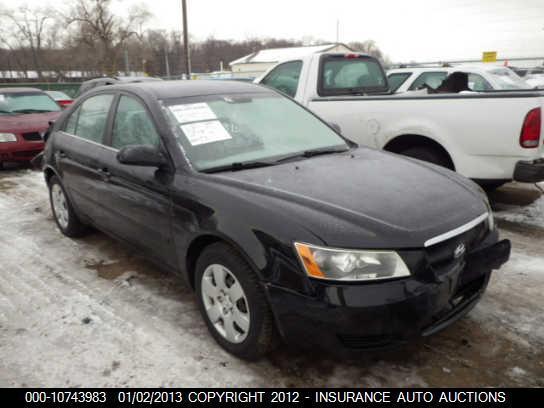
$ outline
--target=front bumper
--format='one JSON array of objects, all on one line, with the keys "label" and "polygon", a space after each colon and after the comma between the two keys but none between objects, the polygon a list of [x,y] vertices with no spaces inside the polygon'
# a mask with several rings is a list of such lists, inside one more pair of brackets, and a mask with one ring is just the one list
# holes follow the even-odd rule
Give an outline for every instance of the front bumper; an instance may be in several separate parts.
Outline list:
[{"label": "front bumper", "polygon": [[338,352],[360,349],[379,349],[402,344],[417,337],[430,335],[443,329],[462,317],[472,309],[485,291],[492,270],[497,269],[508,260],[510,253],[510,241],[504,240],[495,242],[468,255],[463,270],[439,277],[428,283],[415,277],[379,283],[349,284],[328,283],[314,280],[315,296],[306,296],[291,290],[272,285],[267,286],[270,301],[283,337],[287,343]]},{"label": "front bumper", "polygon": [[544,181],[544,158],[532,161],[521,161],[517,162],[515,169],[513,179],[520,182],[534,183]]},{"label": "front bumper", "polygon": [[0,162],[29,162],[44,149],[44,141],[30,141],[20,140],[16,142],[12,142],[0,143]]}]

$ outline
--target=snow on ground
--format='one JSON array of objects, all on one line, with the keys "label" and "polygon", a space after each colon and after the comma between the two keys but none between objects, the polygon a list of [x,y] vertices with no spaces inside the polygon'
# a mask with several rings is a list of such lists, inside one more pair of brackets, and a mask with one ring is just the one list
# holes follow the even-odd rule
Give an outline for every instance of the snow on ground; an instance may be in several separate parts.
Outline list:
[{"label": "snow on ground", "polygon": [[533,202],[527,205],[517,205],[520,203],[501,204],[499,209],[502,210],[496,213],[496,218],[512,222],[526,224],[544,228],[544,195],[540,193],[544,190],[544,183],[540,183],[536,186],[519,185],[513,184],[514,185],[502,189],[495,194],[504,196],[513,190],[524,188],[537,197]]},{"label": "snow on ground", "polygon": [[503,235],[513,241],[514,248],[511,261],[493,276],[487,294],[469,316],[441,333],[392,352],[367,354],[356,359],[346,360],[283,348],[257,363],[240,361],[222,351],[209,336],[196,307],[193,294],[173,276],[167,275],[99,232],[78,240],[68,239],[59,233],[53,221],[42,176],[29,170],[0,172],[0,211],[2,223],[0,230],[0,386],[247,386],[256,387],[279,386],[531,386],[544,386],[544,242],[544,229],[535,228],[530,230],[512,220],[504,224]]}]

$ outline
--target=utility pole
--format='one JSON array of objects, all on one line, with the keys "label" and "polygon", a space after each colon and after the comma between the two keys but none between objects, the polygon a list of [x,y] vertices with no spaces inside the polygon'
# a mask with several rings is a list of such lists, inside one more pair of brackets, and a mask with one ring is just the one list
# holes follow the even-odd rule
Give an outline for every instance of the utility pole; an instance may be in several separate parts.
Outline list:
[{"label": "utility pole", "polygon": [[340,24],[339,19],[337,19],[336,30],[336,42],[338,45],[339,41],[339,36]]},{"label": "utility pole", "polygon": [[129,49],[125,48],[124,53],[125,76],[129,76],[130,70],[129,57],[128,50]]},{"label": "utility pole", "polygon": [[187,79],[191,79],[191,65],[190,61],[189,38],[188,34],[187,13],[187,9],[186,0],[182,0],[183,22],[183,31],[184,51],[185,57],[184,62]]},{"label": "utility pole", "polygon": [[165,59],[165,63],[166,73],[167,79],[170,79],[170,68],[168,54],[167,44],[165,42],[164,49]]}]

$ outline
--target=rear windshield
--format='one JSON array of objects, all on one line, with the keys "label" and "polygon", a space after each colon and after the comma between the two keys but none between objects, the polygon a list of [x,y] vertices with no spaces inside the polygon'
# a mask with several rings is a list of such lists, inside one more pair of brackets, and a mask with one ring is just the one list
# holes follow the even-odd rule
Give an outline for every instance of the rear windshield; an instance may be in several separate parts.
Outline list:
[{"label": "rear windshield", "polygon": [[24,93],[10,93],[0,94],[0,115],[23,114],[38,113],[60,111],[60,108],[54,100],[45,93],[38,93],[26,92]]},{"label": "rear windshield", "polygon": [[325,55],[321,58],[319,92],[320,96],[335,95],[377,93],[388,92],[388,83],[384,72],[379,62],[374,58],[362,55],[354,54],[347,55]]}]

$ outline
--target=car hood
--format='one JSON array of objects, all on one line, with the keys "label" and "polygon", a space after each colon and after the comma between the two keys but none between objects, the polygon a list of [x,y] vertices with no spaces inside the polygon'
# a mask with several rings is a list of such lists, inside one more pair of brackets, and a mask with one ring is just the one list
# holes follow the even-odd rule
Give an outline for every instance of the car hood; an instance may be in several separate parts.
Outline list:
[{"label": "car hood", "polygon": [[347,153],[334,154],[267,167],[217,174],[223,182],[239,189],[257,193],[254,199],[266,201],[266,206],[289,218],[288,222],[297,222],[330,246],[354,247],[371,246],[375,248],[384,247],[407,248],[422,247],[425,241],[472,221],[487,211],[487,206],[474,183],[455,173],[426,163],[388,153],[365,148],[360,148]]},{"label": "car hood", "polygon": [[47,112],[45,113],[22,114],[18,115],[0,115],[0,132],[19,133],[34,131],[44,131],[48,129],[49,125],[49,121],[55,121],[62,112]]}]

